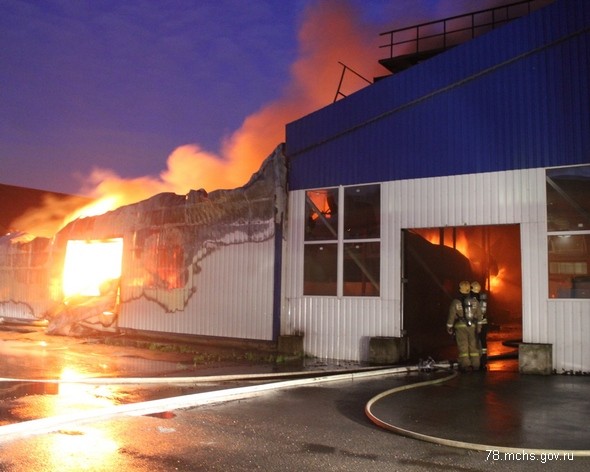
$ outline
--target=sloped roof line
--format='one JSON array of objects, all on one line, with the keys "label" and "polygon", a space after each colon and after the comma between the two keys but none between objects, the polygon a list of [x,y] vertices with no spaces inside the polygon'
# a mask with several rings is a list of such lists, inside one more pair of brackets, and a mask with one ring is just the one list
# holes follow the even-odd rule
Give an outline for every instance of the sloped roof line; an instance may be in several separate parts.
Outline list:
[{"label": "sloped roof line", "polygon": [[439,88],[426,94],[373,117],[355,125],[338,132],[322,140],[300,149],[292,153],[287,153],[290,159],[335,140],[340,137],[379,121],[387,117],[414,106],[431,98],[463,85],[518,61],[568,41],[576,37],[584,34],[590,32],[590,27],[584,27],[574,32],[570,33],[550,42],[515,56],[509,59],[479,71],[469,76]]}]

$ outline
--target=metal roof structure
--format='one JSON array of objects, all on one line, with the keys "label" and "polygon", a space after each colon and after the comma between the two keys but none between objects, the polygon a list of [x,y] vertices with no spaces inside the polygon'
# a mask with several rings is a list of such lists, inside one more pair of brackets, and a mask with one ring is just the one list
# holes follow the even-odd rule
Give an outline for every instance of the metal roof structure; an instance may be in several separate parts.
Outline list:
[{"label": "metal roof structure", "polygon": [[546,7],[438,55],[398,74],[382,79],[358,92],[287,125],[286,154],[289,160],[289,186],[291,190],[339,185],[569,165],[587,163],[590,155],[590,2],[583,0],[559,0]]}]

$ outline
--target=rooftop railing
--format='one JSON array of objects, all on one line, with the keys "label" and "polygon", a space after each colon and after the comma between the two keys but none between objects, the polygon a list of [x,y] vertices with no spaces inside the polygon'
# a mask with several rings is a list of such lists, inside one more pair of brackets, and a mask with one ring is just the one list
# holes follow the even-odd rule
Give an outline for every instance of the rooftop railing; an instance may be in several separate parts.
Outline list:
[{"label": "rooftop railing", "polygon": [[456,16],[399,29],[387,31],[379,35],[387,38],[387,42],[379,47],[387,51],[388,56],[380,61],[382,64],[391,63],[395,58],[413,56],[411,55],[428,57],[449,48],[467,41],[503,25],[512,20],[528,14],[532,11],[552,1],[553,0],[525,0],[497,7]]}]

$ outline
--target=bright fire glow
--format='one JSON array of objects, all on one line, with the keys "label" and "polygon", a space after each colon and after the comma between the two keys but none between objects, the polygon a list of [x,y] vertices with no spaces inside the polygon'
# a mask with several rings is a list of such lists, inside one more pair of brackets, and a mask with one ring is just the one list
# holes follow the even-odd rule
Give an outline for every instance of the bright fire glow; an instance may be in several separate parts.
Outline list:
[{"label": "bright fire glow", "polygon": [[[468,258],[470,258],[468,240],[464,234],[457,234],[456,238],[454,242],[449,239],[450,238],[445,238],[444,245],[455,249]],[[416,232],[429,242],[436,245],[440,244],[440,236],[438,231],[434,230],[417,230]]]},{"label": "bright fire glow", "polygon": [[[329,191],[325,190],[315,190],[313,191],[307,192],[307,196],[319,211],[327,218],[331,218],[331,209],[328,200],[329,195]],[[314,212],[312,216],[314,220],[320,216]]]},{"label": "bright fire glow", "polygon": [[120,466],[117,462],[118,451],[121,447],[114,437],[115,433],[103,425],[104,430],[97,427],[77,427],[73,429],[61,429],[54,434],[48,436],[49,445],[47,459],[47,470],[59,470],[65,472],[81,470],[113,470]]},{"label": "bright fire glow", "polygon": [[[116,431],[107,425],[96,427],[82,427],[78,425],[71,427],[66,425],[48,437],[49,447],[45,459],[47,463],[46,470],[74,471],[81,470],[113,470],[117,468],[116,459],[120,446],[116,439]],[[114,391],[98,391],[106,386],[87,385],[75,382],[87,377],[73,367],[65,367],[60,375],[59,392],[55,397],[46,397],[47,403],[52,407],[46,412],[46,416],[66,415],[74,415],[79,412],[82,417],[84,411],[106,408],[113,406]]]},{"label": "bright fire glow", "polygon": [[100,215],[117,208],[124,202],[123,200],[114,196],[105,196],[73,213],[66,218],[64,225],[78,218],[81,218]]},{"label": "bright fire glow", "polygon": [[109,280],[120,278],[121,274],[123,243],[122,237],[106,240],[92,240],[88,241],[78,240],[70,240],[67,244],[63,278],[63,290],[65,298],[75,295],[90,296],[101,296],[100,285]]},{"label": "bright fire glow", "polygon": [[[444,241],[444,245],[455,249],[469,259],[472,267],[477,273],[481,270],[483,262],[481,258],[481,254],[478,255],[477,251],[472,251],[467,235],[460,231],[455,234],[454,240],[445,233]],[[497,293],[504,287],[504,279],[507,274],[506,268],[500,268],[496,274],[489,273],[489,287],[483,287],[491,292]],[[441,244],[440,237],[440,233],[438,229],[418,229],[414,231],[432,244]]]},{"label": "bright fire glow", "polygon": [[490,277],[490,291],[493,292],[499,292],[502,288],[504,284],[503,280],[506,276],[506,269],[503,267],[499,269],[498,274],[495,275]]}]

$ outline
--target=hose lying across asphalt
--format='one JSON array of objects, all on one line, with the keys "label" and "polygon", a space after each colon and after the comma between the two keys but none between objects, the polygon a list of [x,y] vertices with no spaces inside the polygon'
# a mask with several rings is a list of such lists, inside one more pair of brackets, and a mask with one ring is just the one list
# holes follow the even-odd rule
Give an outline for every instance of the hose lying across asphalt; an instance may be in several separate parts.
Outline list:
[{"label": "hose lying across asphalt", "polygon": [[87,411],[83,411],[0,426],[0,443],[31,436],[53,432],[76,425],[81,425],[123,416],[139,416],[159,413],[168,411],[255,397],[271,391],[305,385],[356,379],[393,374],[404,374],[420,371],[418,366],[358,370],[330,375],[306,372],[296,373],[253,374],[247,375],[159,378],[105,379],[107,378],[82,379],[74,381],[66,380],[46,380],[0,379],[0,381],[23,382],[50,382],[68,384],[78,383],[93,384],[167,384],[171,385],[184,384],[196,384],[206,382],[218,382],[228,380],[256,380],[264,378],[268,379],[289,376],[294,377],[298,375],[302,377],[283,381],[193,394],[129,404],[119,405]]},{"label": "hose lying across asphalt", "polygon": [[[72,383],[123,385],[127,384],[144,385],[162,385],[195,384],[239,380],[272,380],[282,378],[291,378],[286,380],[257,385],[219,390],[129,404],[119,405],[89,411],[85,411],[0,426],[0,444],[18,439],[58,431],[64,428],[106,420],[116,417],[150,415],[172,410],[183,409],[259,396],[271,391],[299,386],[372,377],[442,369],[453,369],[453,363],[431,363],[424,365],[384,368],[372,368],[347,371],[278,373],[190,377],[143,378],[93,378],[74,380],[41,380],[0,378],[4,382],[32,382],[74,384]],[[590,450],[570,450],[566,451],[507,447],[472,443],[436,437],[408,430],[383,421],[372,413],[372,408],[380,399],[406,390],[439,384],[450,380],[458,375],[454,370],[450,375],[430,380],[400,386],[381,393],[370,400],[365,407],[365,413],[374,424],[385,429],[410,438],[452,447],[482,451],[494,450],[503,453],[521,454],[525,452],[530,454],[557,453],[579,456],[590,456]]]},{"label": "hose lying across asphalt", "polygon": [[365,413],[373,423],[383,428],[398,434],[411,438],[446,446],[479,451],[493,451],[498,453],[540,455],[549,453],[572,456],[590,456],[590,450],[568,450],[519,448],[474,443],[437,437],[402,428],[386,422],[380,419],[372,413],[372,407],[380,400],[387,396],[411,389],[439,384],[450,380],[456,377],[459,373],[455,371],[450,375],[444,377],[411,384],[398,387],[385,391],[374,397],[365,405]]}]

